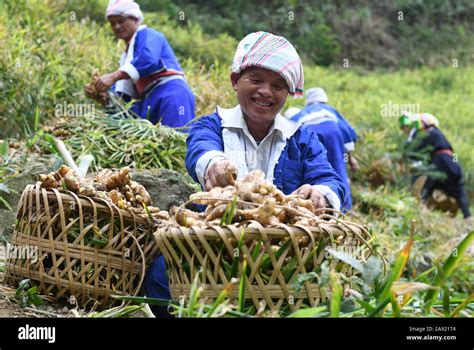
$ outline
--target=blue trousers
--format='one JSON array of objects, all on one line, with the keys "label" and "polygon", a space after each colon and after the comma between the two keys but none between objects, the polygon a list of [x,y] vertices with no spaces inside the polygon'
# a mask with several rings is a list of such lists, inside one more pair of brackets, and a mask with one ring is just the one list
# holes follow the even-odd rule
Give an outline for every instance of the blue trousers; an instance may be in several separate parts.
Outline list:
[{"label": "blue trousers", "polygon": [[166,271],[166,267],[164,257],[160,255],[152,261],[148,269],[147,273],[145,277],[145,292],[148,297],[164,299],[170,300],[171,296],[169,288],[168,276]]},{"label": "blue trousers", "polygon": [[[148,269],[147,273],[145,277],[145,281],[144,287],[146,296],[152,298],[157,298],[162,299],[171,300],[171,295],[169,287],[168,276],[167,274],[165,261],[163,256],[159,256],[153,260]],[[170,317],[167,307],[156,305],[150,305],[150,308],[156,317]]]},{"label": "blue trousers", "polygon": [[134,104],[130,109],[142,118],[150,120],[154,124],[161,122],[160,124],[175,128],[183,126],[190,122],[195,116],[195,101],[194,96],[190,88],[184,80],[180,79],[175,79],[167,82],[162,85],[156,87],[142,99]]}]

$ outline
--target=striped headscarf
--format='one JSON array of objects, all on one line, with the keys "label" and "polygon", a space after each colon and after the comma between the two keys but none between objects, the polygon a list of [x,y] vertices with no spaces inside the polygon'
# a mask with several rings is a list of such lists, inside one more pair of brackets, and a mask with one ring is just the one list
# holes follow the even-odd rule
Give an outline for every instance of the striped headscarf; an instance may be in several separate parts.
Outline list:
[{"label": "striped headscarf", "polygon": [[273,71],[282,76],[288,85],[290,94],[297,98],[303,96],[304,80],[304,76],[302,63],[296,50],[290,42],[285,38],[281,36],[277,36],[267,32],[262,31],[249,34],[239,42],[233,61],[232,68],[232,72],[239,73],[247,68],[252,66],[259,67]]},{"label": "striped headscarf", "polygon": [[110,16],[114,16],[114,15],[118,16],[133,17],[137,18],[138,24],[142,23],[144,18],[142,13],[138,4],[132,0],[110,0],[107,8],[105,17],[106,19]]}]

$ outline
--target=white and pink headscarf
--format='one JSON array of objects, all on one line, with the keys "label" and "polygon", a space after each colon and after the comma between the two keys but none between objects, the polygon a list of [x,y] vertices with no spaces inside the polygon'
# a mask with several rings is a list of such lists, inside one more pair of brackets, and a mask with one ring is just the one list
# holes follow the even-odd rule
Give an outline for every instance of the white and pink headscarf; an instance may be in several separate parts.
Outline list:
[{"label": "white and pink headscarf", "polygon": [[144,18],[142,13],[138,4],[132,0],[110,0],[106,12],[106,16],[105,14],[106,20],[110,16],[116,15],[117,16],[134,17],[138,19],[138,24],[142,23]]},{"label": "white and pink headscarf", "polygon": [[303,93],[304,83],[304,76],[302,63],[296,50],[290,42],[285,38],[281,36],[277,36],[267,32],[262,31],[249,34],[239,42],[233,61],[232,68],[232,72],[239,73],[245,69],[252,66],[259,67],[273,71],[282,76],[288,85],[290,94],[296,97],[301,97]]},{"label": "white and pink headscarf", "polygon": [[326,93],[323,88],[317,87],[315,88],[311,88],[307,90],[306,95],[307,96],[306,101],[306,105],[317,103],[317,102],[328,103],[328,97]]}]

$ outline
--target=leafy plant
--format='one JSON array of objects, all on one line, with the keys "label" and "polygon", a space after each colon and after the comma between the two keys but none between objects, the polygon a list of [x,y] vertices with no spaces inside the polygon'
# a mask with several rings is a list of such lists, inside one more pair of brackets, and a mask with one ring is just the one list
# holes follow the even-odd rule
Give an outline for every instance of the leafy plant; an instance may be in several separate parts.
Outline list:
[{"label": "leafy plant", "polygon": [[37,290],[37,286],[30,286],[30,279],[25,279],[20,282],[18,287],[15,292],[14,297],[16,299],[20,306],[34,305],[38,306],[43,304],[43,299],[39,295]]},{"label": "leafy plant", "polygon": [[144,304],[140,305],[135,305],[119,306],[102,311],[98,312],[93,312],[87,315],[88,318],[126,318],[131,316],[143,309]]},{"label": "leafy plant", "polygon": [[[107,114],[101,111],[97,110],[80,118],[75,117],[67,118],[58,121],[51,131],[53,134],[62,135],[63,140],[75,159],[77,159],[86,154],[94,154],[93,169],[98,170],[105,168],[119,168],[125,166],[131,166],[142,169],[170,169],[185,173],[184,158],[186,150],[184,134],[165,126],[154,125],[146,120],[136,118],[117,100],[113,114]],[[51,135],[47,133],[38,133],[37,135],[45,144],[45,148],[55,145]],[[54,148],[50,151],[55,152]]]},{"label": "leafy plant", "polygon": [[[467,250],[474,240],[474,230],[465,237],[453,251],[445,262],[443,266],[439,268],[437,273],[433,281],[433,286],[437,288],[441,287],[445,285],[446,281],[453,272],[458,265],[465,254]],[[436,297],[436,290],[431,290],[426,294],[425,299],[425,311],[429,311]],[[467,300],[472,299],[472,295],[465,299]]]}]

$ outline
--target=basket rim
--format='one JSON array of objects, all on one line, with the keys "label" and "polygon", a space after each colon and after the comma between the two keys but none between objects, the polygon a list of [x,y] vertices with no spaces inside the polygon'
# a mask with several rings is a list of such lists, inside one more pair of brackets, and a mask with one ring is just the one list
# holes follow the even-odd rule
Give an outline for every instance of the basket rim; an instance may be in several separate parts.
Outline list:
[{"label": "basket rim", "polygon": [[111,208],[124,218],[133,219],[139,224],[144,224],[153,227],[153,225],[147,220],[126,209],[122,209],[112,203],[108,202],[104,199],[97,197],[93,197],[77,194],[69,190],[59,189],[54,188],[50,189],[43,188],[36,184],[29,184],[24,189],[20,198],[19,203],[18,210],[21,209],[20,205],[22,202],[22,197],[28,195],[30,192],[35,193],[35,191],[45,191],[49,200],[50,199],[56,200],[59,195],[64,203],[70,203],[80,201],[82,206],[83,205],[89,206],[91,201],[95,204],[98,211],[108,213]]},{"label": "basket rim", "polygon": [[[274,238],[287,237],[290,231],[293,235],[300,236],[305,236],[317,234],[324,234],[334,230],[334,228],[340,228],[340,232],[331,232],[335,234],[347,235],[348,232],[354,233],[356,237],[363,236],[368,233],[365,228],[361,228],[359,225],[346,223],[345,231],[343,225],[332,223],[322,223],[318,226],[313,227],[298,225],[291,225],[281,224],[277,227],[266,227],[257,222],[251,221],[255,226],[228,225],[222,226],[216,225],[209,227],[202,227],[198,226],[186,227],[182,226],[178,227],[171,226],[161,227],[155,230],[154,234],[156,239],[162,238],[198,236],[211,239],[221,237],[220,232],[231,235],[235,235],[236,231],[240,232],[244,229],[246,237],[253,236],[260,236],[263,231],[268,238]],[[370,238],[370,235],[364,238]]]}]

